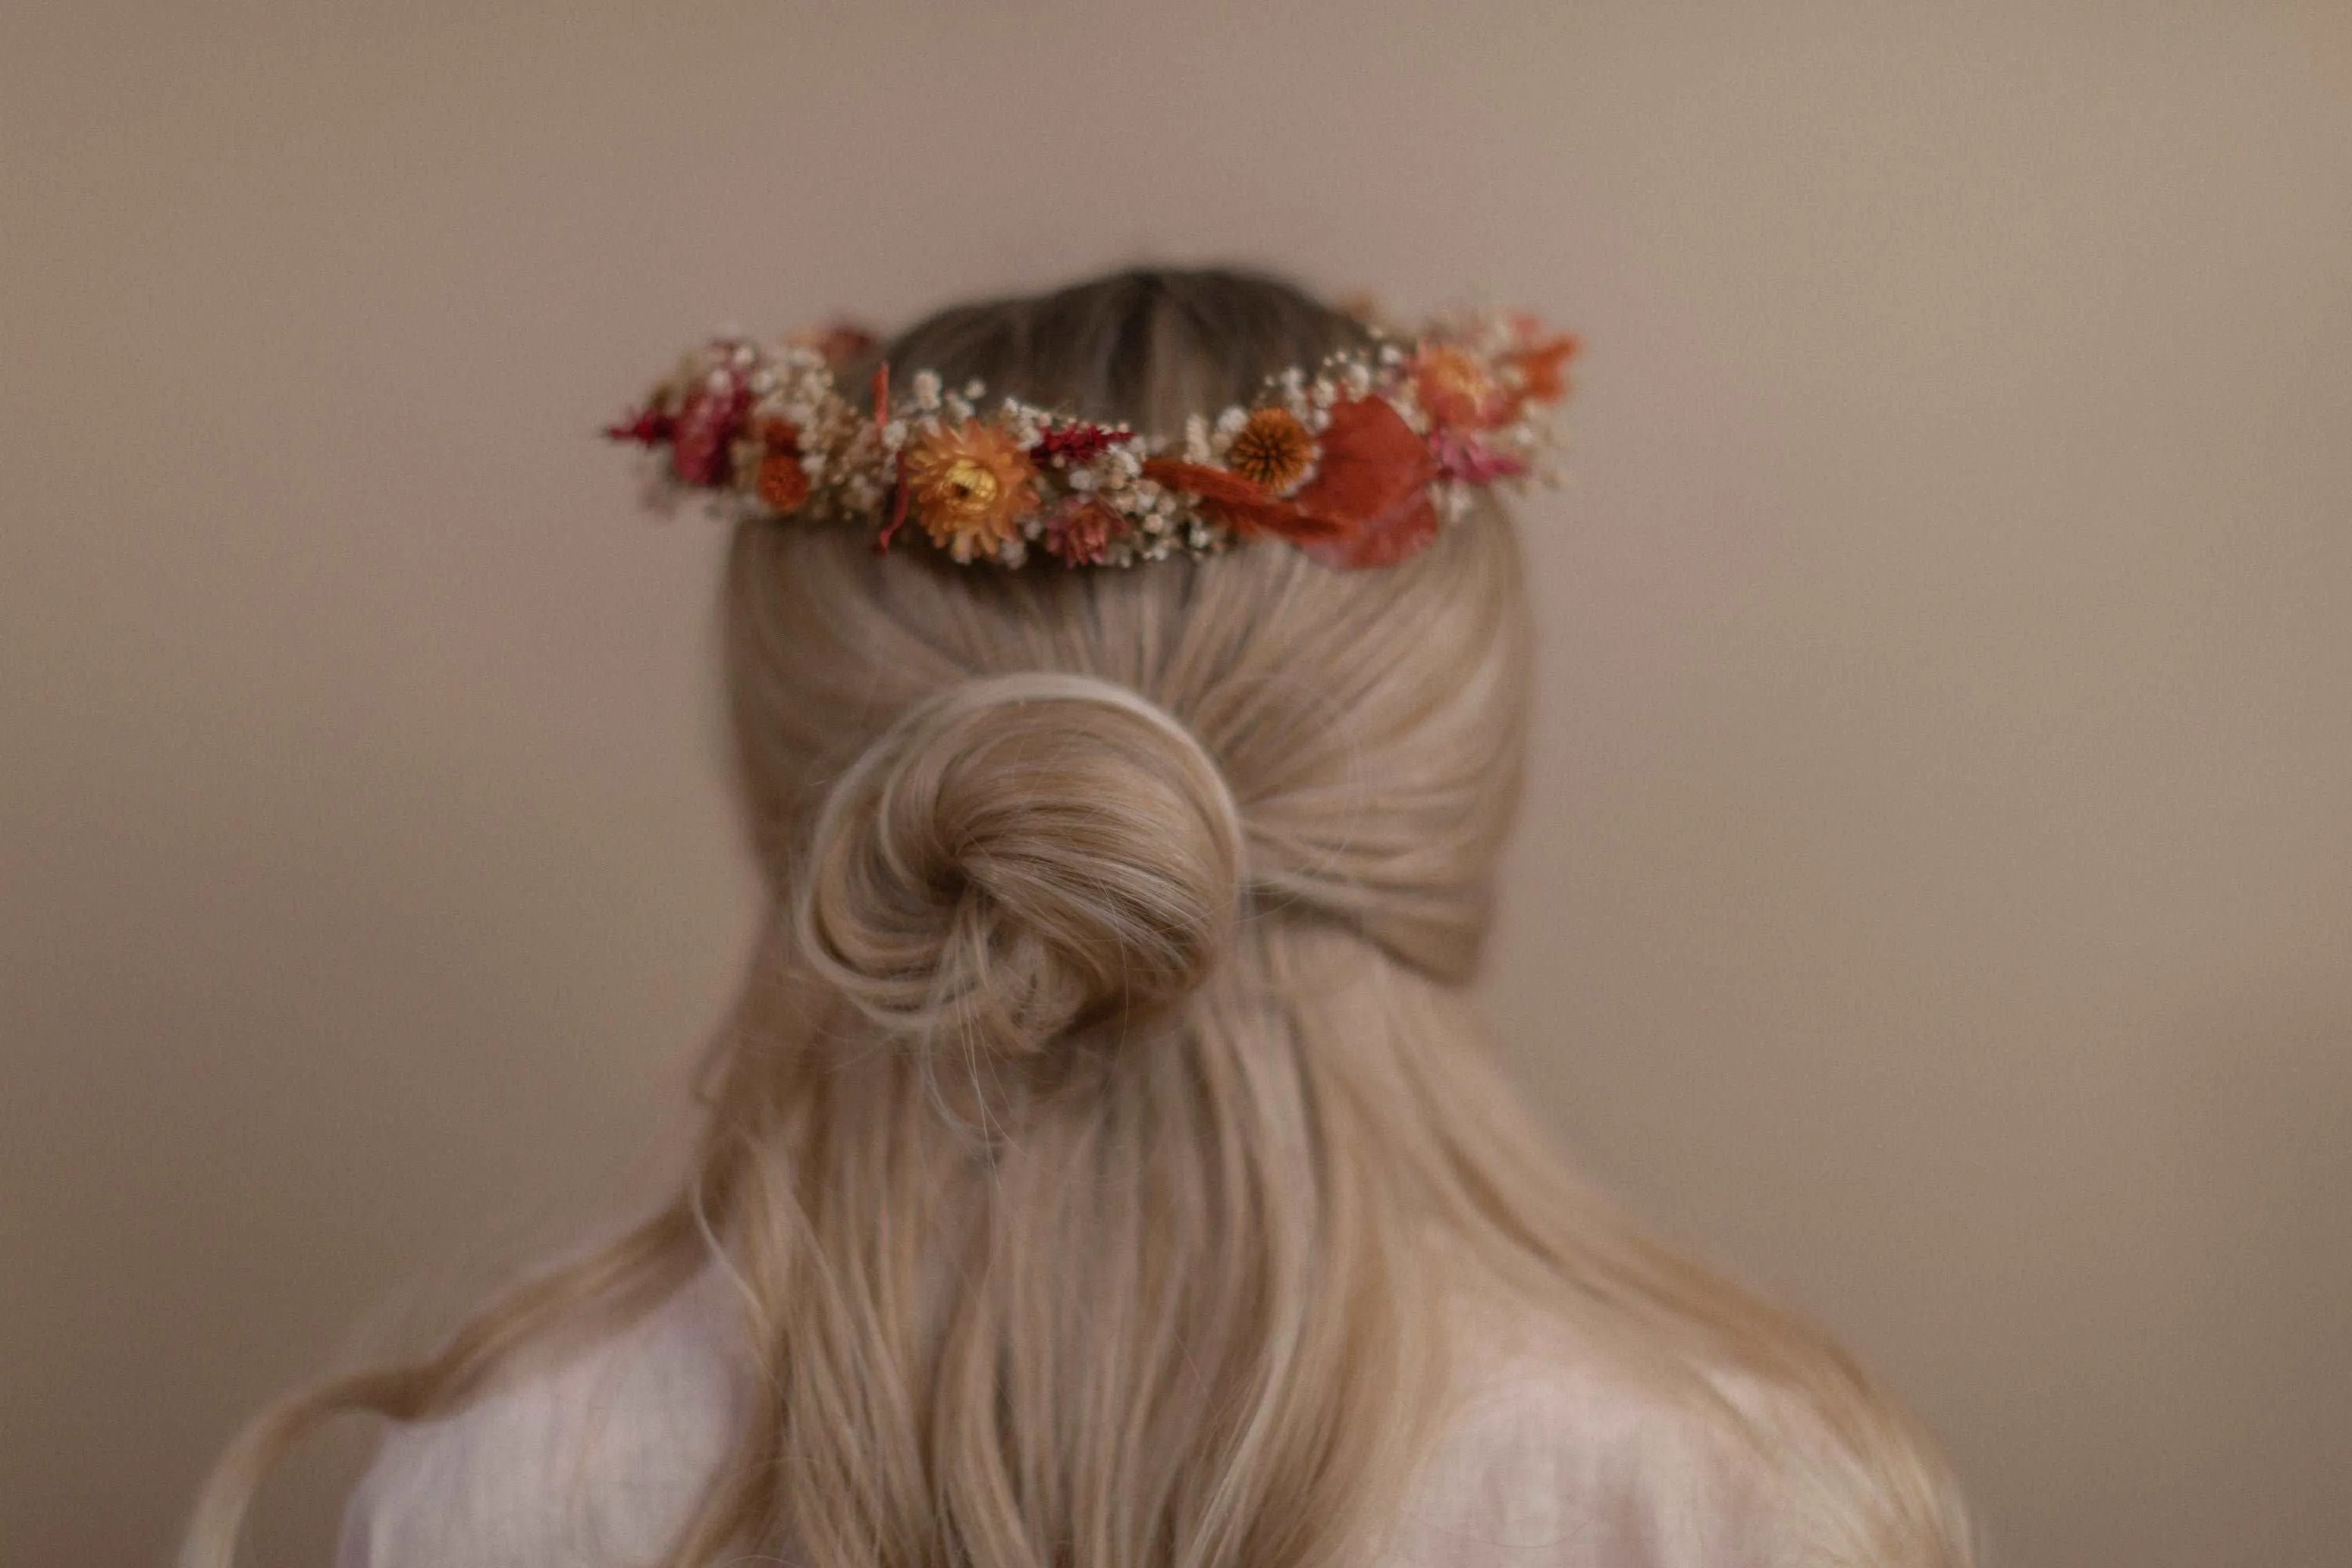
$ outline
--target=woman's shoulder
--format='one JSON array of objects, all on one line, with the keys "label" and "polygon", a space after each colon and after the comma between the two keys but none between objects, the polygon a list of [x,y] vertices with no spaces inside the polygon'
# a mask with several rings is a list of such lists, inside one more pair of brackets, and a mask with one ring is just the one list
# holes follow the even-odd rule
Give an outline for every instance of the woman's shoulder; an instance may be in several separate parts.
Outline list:
[{"label": "woman's shoulder", "polygon": [[683,1526],[730,1447],[742,1416],[747,1364],[738,1309],[724,1276],[707,1268],[648,1315],[618,1333],[499,1388],[446,1417],[393,1426],[345,1510],[337,1568],[532,1568],[654,1562]]},{"label": "woman's shoulder", "polygon": [[[1383,1562],[1396,1568],[1755,1568],[1778,1560],[1783,1536],[1774,1485],[1761,1459],[1709,1405],[1706,1390],[1681,1398],[1634,1373],[1568,1324],[1528,1314],[1508,1321],[1489,1310],[1469,1312],[1453,1405],[1392,1531]],[[1712,1394],[1752,1409],[1759,1393],[1727,1384],[1712,1385]]]},{"label": "woman's shoulder", "polygon": [[[740,1429],[751,1368],[736,1300],[723,1275],[710,1268],[631,1329],[441,1419],[394,1427],[348,1508],[337,1568],[551,1568],[655,1562],[684,1525]],[[1757,1461],[1695,1404],[1662,1394],[1563,1326],[1545,1321],[1467,1311],[1450,1409],[1389,1534],[1382,1563],[1399,1568],[1740,1568],[1770,1560],[1772,1495]]]}]

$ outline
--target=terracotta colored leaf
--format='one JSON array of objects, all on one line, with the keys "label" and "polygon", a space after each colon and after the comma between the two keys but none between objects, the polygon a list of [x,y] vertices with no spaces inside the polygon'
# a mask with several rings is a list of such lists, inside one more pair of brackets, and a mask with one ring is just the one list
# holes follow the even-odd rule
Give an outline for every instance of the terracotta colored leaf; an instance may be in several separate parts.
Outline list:
[{"label": "terracotta colored leaf", "polygon": [[1406,504],[1377,519],[1351,535],[1332,540],[1302,542],[1301,549],[1326,565],[1342,569],[1377,568],[1393,565],[1416,554],[1434,540],[1439,531],[1439,519],[1433,504],[1423,491]]},{"label": "terracotta colored leaf", "polygon": [[1356,527],[1366,526],[1406,505],[1437,476],[1437,466],[1425,442],[1391,405],[1379,397],[1342,401],[1331,409],[1329,423],[1320,437],[1320,465],[1316,478],[1295,498],[1301,509]]},{"label": "terracotta colored leaf", "polygon": [[1220,468],[1154,458],[1143,463],[1143,475],[1164,486],[1197,497],[1203,510],[1244,534],[1268,534],[1297,542],[1332,537],[1344,531],[1345,525],[1305,510],[1297,502],[1269,497],[1261,488],[1243,477]]},{"label": "terracotta colored leaf", "polygon": [[1350,567],[1391,564],[1425,546],[1437,531],[1437,518],[1426,492],[1439,468],[1423,439],[1386,400],[1367,397],[1336,404],[1320,438],[1321,459],[1318,476],[1296,498],[1298,507],[1332,525],[1329,532],[1310,552],[1328,563]]}]

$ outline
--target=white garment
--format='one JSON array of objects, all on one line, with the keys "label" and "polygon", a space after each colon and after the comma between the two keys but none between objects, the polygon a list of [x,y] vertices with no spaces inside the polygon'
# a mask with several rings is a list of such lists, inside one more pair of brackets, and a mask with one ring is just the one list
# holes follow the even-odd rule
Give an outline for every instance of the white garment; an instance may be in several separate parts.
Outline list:
[{"label": "white garment", "polygon": [[[654,1561],[682,1527],[741,1422],[743,1359],[731,1295],[709,1269],[642,1323],[560,1367],[520,1382],[444,1419],[394,1428],[349,1504],[336,1568],[632,1568]],[[1755,1464],[1700,1417],[1643,1392],[1555,1333],[1481,1357],[1463,1377],[1457,1408],[1422,1471],[1381,1559],[1383,1568],[1754,1568],[1770,1560],[1770,1509]]]}]

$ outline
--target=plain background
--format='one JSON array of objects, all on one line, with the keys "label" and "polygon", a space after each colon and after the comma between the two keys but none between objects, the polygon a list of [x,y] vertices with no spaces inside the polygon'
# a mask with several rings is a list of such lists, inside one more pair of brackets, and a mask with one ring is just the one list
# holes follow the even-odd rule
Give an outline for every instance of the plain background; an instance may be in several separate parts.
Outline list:
[{"label": "plain background", "polygon": [[[686,1078],[744,959],[754,896],[721,784],[709,624],[718,535],[635,517],[626,462],[591,434],[707,327],[778,330],[843,309],[890,324],[949,300],[1144,259],[1256,261],[1416,310],[1475,294],[1536,305],[1588,334],[1570,489],[1524,509],[1544,632],[1533,781],[1485,995],[1507,1058],[1578,1158],[1662,1227],[1835,1328],[1945,1440],[2009,1564],[2289,1568],[2352,1562],[2352,20],[2343,6],[1321,5],[25,5],[0,14],[0,1561],[157,1563],[201,1468],[242,1411],[446,1299],[443,1282],[579,1225],[662,1175],[687,1121]],[[316,1552],[356,1449],[347,1438],[277,1489],[267,1545]]]}]

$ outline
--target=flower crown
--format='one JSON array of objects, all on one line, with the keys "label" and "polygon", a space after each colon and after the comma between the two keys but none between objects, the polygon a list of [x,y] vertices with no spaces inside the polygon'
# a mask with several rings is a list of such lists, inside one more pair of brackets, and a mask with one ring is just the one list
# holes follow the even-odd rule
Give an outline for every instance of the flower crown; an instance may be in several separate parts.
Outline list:
[{"label": "flower crown", "polygon": [[1404,339],[1372,326],[1370,345],[1270,377],[1254,403],[1187,417],[1181,438],[1157,437],[1007,398],[991,408],[980,381],[950,389],[937,373],[919,371],[895,394],[887,362],[873,373],[869,396],[855,404],[837,388],[835,375],[875,353],[877,340],[856,328],[834,327],[767,345],[729,335],[691,352],[607,437],[667,450],[652,485],[657,502],[701,491],[720,513],[871,528],[885,551],[910,520],[954,560],[1019,566],[1039,552],[1068,565],[1125,566],[1181,554],[1207,555],[1256,536],[1285,539],[1334,567],[1379,567],[1408,559],[1468,508],[1474,489],[1534,477],[1549,436],[1542,411],[1563,399],[1577,341],[1526,315],[1483,314],[1441,321]]}]

